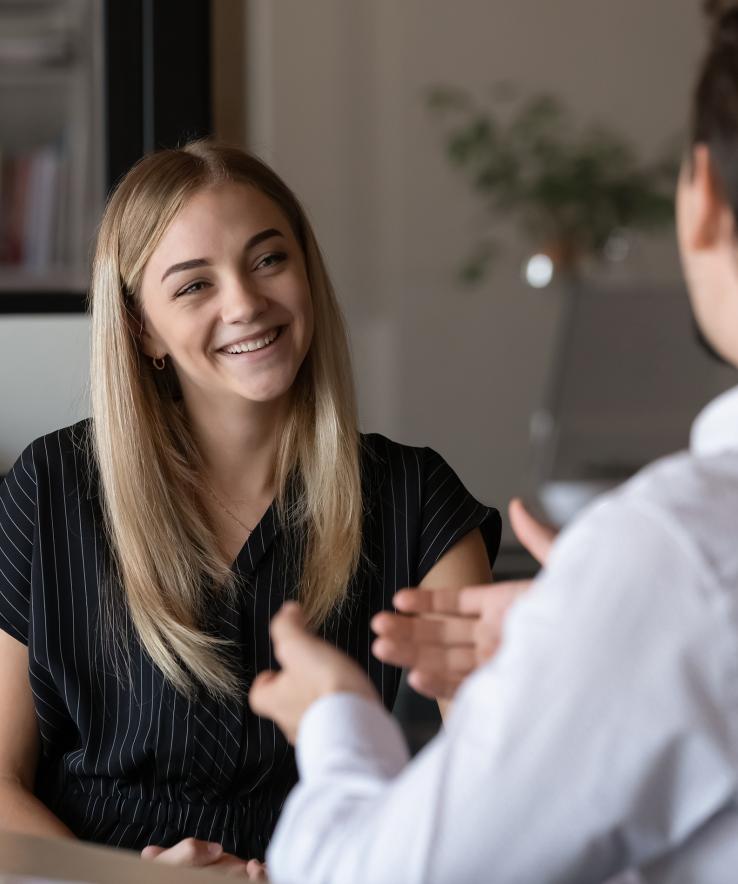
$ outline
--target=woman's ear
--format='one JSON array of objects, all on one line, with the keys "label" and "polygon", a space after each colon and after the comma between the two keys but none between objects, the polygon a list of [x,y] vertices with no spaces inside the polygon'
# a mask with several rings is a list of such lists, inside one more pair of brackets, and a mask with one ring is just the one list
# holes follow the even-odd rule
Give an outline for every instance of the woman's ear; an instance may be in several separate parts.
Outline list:
[{"label": "woman's ear", "polygon": [[143,311],[139,308],[129,308],[127,313],[129,326],[132,334],[137,341],[142,352],[149,358],[163,358],[166,354],[163,347],[155,336],[151,334],[147,327]]},{"label": "woman's ear", "polygon": [[684,189],[685,233],[689,247],[696,252],[713,248],[727,235],[732,237],[732,214],[724,198],[719,180],[707,145],[699,144],[693,148],[691,162],[682,175],[686,177],[680,184]]}]

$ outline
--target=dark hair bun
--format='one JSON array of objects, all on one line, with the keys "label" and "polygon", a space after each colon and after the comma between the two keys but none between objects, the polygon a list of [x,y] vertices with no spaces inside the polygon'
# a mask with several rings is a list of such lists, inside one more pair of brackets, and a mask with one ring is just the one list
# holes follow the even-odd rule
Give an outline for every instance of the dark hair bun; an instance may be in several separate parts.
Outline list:
[{"label": "dark hair bun", "polygon": [[705,0],[704,7],[705,12],[712,21],[712,38],[716,46],[723,45],[732,45],[738,47],[738,0]]}]

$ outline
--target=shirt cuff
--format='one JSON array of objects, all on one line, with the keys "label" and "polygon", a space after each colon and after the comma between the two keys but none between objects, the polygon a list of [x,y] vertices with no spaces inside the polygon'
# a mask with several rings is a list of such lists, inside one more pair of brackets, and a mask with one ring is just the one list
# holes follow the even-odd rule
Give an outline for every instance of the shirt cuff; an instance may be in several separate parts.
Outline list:
[{"label": "shirt cuff", "polygon": [[345,692],[330,694],[319,699],[306,712],[299,727],[296,745],[296,758],[301,779],[306,781],[330,773],[362,770],[374,777],[386,779],[395,777],[409,761],[409,755],[402,732],[397,723],[379,703],[356,694]]}]

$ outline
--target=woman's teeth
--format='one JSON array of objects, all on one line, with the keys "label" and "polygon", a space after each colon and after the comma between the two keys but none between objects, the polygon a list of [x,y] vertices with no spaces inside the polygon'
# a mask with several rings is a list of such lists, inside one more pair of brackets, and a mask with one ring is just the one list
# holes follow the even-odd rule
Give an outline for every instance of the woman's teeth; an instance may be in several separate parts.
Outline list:
[{"label": "woman's teeth", "polygon": [[278,335],[278,329],[274,329],[261,338],[236,344],[224,349],[226,353],[234,355],[246,352],[250,352],[262,349],[272,343]]}]

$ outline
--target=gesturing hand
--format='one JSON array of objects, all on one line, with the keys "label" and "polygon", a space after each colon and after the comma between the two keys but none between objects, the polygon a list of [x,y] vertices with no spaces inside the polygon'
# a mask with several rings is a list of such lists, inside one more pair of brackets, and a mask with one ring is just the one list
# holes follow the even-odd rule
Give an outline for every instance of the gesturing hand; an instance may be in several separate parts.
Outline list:
[{"label": "gesturing hand", "polygon": [[246,861],[225,852],[220,844],[213,842],[208,842],[193,838],[186,838],[169,848],[165,848],[152,844],[142,850],[141,855],[143,859],[176,866],[209,867],[228,875],[239,877],[251,881],[267,881],[266,865],[254,859]]},{"label": "gesturing hand", "polygon": [[276,657],[282,667],[281,672],[263,671],[255,678],[249,693],[249,703],[254,712],[275,721],[290,742],[294,743],[302,716],[314,702],[327,694],[350,692],[378,701],[375,690],[359,666],[333,647],[308,632],[299,605],[288,601],[272,619],[270,630]]},{"label": "gesturing hand", "polygon": [[528,588],[531,581],[513,581],[503,583],[457,589],[403,589],[394,596],[394,603],[400,615],[382,611],[372,619],[371,625],[378,637],[372,645],[372,652],[382,661],[409,669],[408,683],[418,692],[432,698],[451,699],[464,678],[492,655],[498,646],[505,615],[517,596]]},{"label": "gesturing hand", "polygon": [[516,536],[521,544],[541,565],[545,566],[551,549],[559,532],[554,528],[541,522],[531,515],[519,498],[512,498],[508,510],[511,525]]},{"label": "gesturing hand", "polygon": [[[521,580],[466,588],[401,590],[393,599],[399,615],[384,611],[374,617],[371,624],[378,637],[371,648],[375,656],[382,661],[409,669],[408,682],[418,692],[433,698],[450,699],[465,677],[493,654],[499,645],[505,616],[513,603],[529,586],[532,580]],[[511,501],[509,512],[512,527],[519,540],[541,564],[545,563],[557,532],[536,520],[525,508],[519,499]]]}]

